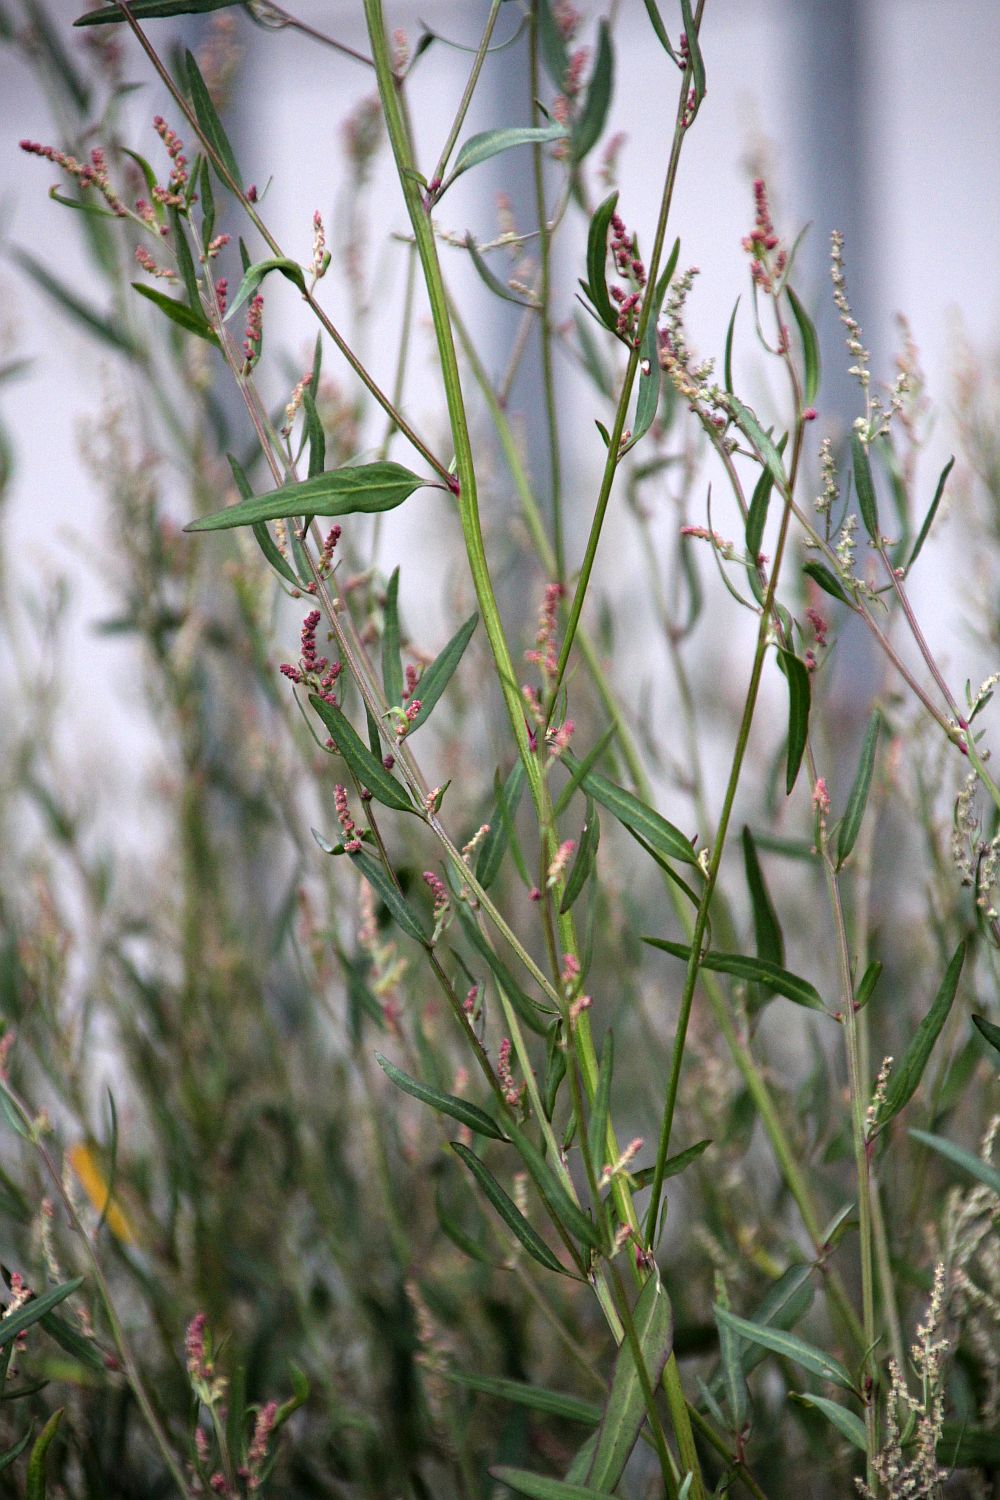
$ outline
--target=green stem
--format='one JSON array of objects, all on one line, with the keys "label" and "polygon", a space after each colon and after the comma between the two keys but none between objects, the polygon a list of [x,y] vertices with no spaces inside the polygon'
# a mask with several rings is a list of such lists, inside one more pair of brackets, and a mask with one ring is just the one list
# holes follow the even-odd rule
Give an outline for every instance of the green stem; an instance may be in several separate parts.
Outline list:
[{"label": "green stem", "polygon": [[484,30],[459,106],[432,176],[429,191],[433,197],[443,177],[452,151],[468,111],[488,50],[502,0],[491,0],[491,6]]},{"label": "green stem", "polygon": [[[606,460],[585,553],[570,608],[555,678],[551,690],[551,706],[555,704],[569,659],[593,568],[620,456],[620,449],[634,380],[639,365],[641,345],[652,310],[654,299],[650,290],[643,301],[634,343],[631,350],[611,430]],[[670,153],[647,275],[647,289],[656,285],[682,146],[686,131],[684,121],[691,82],[691,71],[689,66],[683,75]],[[700,27],[705,0],[699,0],[694,23]]]},{"label": "green stem", "polygon": [[[547,424],[555,579],[562,585],[565,580],[565,568],[559,439],[552,353],[551,296],[551,242],[546,213],[543,148],[536,144],[533,148],[534,185],[539,236],[540,275],[538,290],[542,378]],[[529,54],[531,99],[536,102],[540,94],[538,16],[539,0],[535,0],[531,8]],[[537,102],[533,105],[535,122],[539,121]]]}]

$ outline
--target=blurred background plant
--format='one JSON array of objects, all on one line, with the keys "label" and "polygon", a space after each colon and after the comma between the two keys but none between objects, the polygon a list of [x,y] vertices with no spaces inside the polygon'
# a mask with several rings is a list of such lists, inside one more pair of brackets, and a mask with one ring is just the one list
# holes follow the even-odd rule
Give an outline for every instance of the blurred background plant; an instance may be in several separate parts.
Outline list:
[{"label": "blurred background plant", "polygon": [[[344,125],[341,212],[311,219],[312,259],[294,262],[268,237],[265,195],[241,178],[221,119],[241,89],[241,27],[304,24],[269,6],[221,8],[192,58],[169,46],[145,62],[110,24],[72,33],[33,0],[3,22],[4,44],[29,60],[52,103],[56,143],[24,143],[47,161],[102,287],[96,299],[61,276],[58,249],[12,251],[18,269],[93,341],[99,405],[80,433],[80,454],[106,498],[102,530],[79,540],[117,602],[99,630],[140,644],[142,704],[158,745],[138,825],[110,837],[63,714],[66,582],[38,576],[6,590],[0,860],[3,1157],[0,1463],[10,1494],[384,1496],[645,1494],[992,1495],[1000,1472],[996,1119],[997,794],[978,732],[992,681],[955,702],[905,592],[910,567],[929,567],[943,498],[978,573],[973,626],[996,653],[997,406],[971,351],[961,361],[959,485],[919,462],[931,418],[917,353],[904,327],[895,381],[882,393],[848,300],[842,244],[834,244],[833,289],[859,397],[854,435],[825,426],[814,322],[791,288],[795,250],[775,228],[764,182],[748,191],[749,296],[713,366],[689,350],[684,310],[698,283],[675,251],[670,193],[705,90],[700,7],[647,4],[651,38],[678,90],[671,162],[662,196],[619,208],[606,124],[616,33],[560,4],[513,7],[532,59],[528,125],[506,140],[461,128],[502,7],[490,6],[454,128],[413,174],[402,77],[433,67],[442,39],[389,40],[370,0],[372,96]],[[453,179],[504,149],[533,185],[539,210],[527,231],[504,200],[492,241],[439,244],[518,310],[505,367],[447,295],[429,226]],[[562,468],[581,420],[556,401],[558,360],[583,372],[603,435],[585,506],[570,511]],[[444,557],[445,596],[426,609],[411,577],[403,501],[422,485],[420,526]],[[611,547],[642,561],[624,613],[587,591],[608,502]],[[527,452],[508,398],[520,362],[535,362],[546,398],[544,465]],[[407,268],[392,365],[372,328],[383,241]],[[134,72],[158,60],[174,87],[154,139],[128,113]],[[754,333],[790,390],[736,393],[731,346]],[[375,222],[369,196],[374,161],[393,153],[411,223]],[[629,668],[640,593],[646,657],[671,683],[668,719]],[[551,244],[582,229],[578,260],[564,278]],[[448,404],[431,422],[413,386],[432,377]],[[152,43],[162,5],[134,0]],[[15,433],[0,448],[4,483],[14,466]],[[429,307],[441,368],[427,357]]]}]

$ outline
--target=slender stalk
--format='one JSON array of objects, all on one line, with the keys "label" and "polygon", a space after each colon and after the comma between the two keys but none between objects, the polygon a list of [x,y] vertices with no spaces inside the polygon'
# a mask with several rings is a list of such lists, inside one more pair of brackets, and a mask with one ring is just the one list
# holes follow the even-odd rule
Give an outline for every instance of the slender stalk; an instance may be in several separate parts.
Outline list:
[{"label": "slender stalk", "polygon": [[502,0],[491,0],[491,6],[484,29],[463,94],[431,179],[428,190],[432,200],[443,177],[453,149],[472,100],[488,50]]},{"label": "slender stalk", "polygon": [[[553,363],[551,312],[551,242],[546,213],[544,155],[541,145],[533,146],[533,173],[539,240],[539,275],[538,292],[540,353],[547,433],[555,579],[562,585],[565,581],[565,564],[560,449]],[[538,16],[539,0],[532,0],[530,19],[529,46],[530,86],[534,117],[537,124],[540,87]]]}]

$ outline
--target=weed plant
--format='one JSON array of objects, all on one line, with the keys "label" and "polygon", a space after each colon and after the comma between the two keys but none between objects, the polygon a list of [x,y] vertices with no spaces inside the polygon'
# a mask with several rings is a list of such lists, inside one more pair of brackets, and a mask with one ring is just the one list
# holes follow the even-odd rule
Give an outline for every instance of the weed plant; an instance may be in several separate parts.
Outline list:
[{"label": "weed plant", "polygon": [[[494,1497],[991,1496],[1000,1474],[1000,1168],[996,1165],[1000,812],[985,713],[996,679],[962,690],[942,671],[910,602],[910,574],[928,562],[954,459],[936,480],[920,461],[930,411],[911,343],[883,389],[850,306],[843,239],[831,238],[832,287],[858,401],[848,432],[825,422],[817,336],[763,180],[747,192],[746,293],[713,360],[694,354],[684,327],[695,275],[682,256],[671,203],[711,73],[711,2],[644,0],[672,122],[664,172],[643,201],[623,201],[604,124],[622,61],[613,17],[585,23],[565,0],[486,4],[450,129],[433,145],[410,111],[410,75],[437,67],[445,44],[428,30],[409,45],[371,0],[363,54],[264,0],[114,0],[65,29],[35,0],[4,7],[4,44],[29,57],[54,104],[58,144],[33,142],[105,288],[84,301],[52,254],[14,253],[114,372],[82,453],[108,502],[99,551],[119,604],[104,628],[136,639],[160,758],[154,801],[169,835],[153,869],[109,843],[52,731],[60,711],[58,598],[29,611],[10,598],[0,870],[2,1061],[2,1492],[20,1496]],[[308,263],[279,243],[226,130],[244,27],[305,30],[331,67],[368,70],[373,95],[349,120],[331,181],[350,203],[345,234],[302,204]],[[960,472],[974,476],[950,501],[970,552],[996,555],[1000,468],[987,382],[965,375]],[[532,223],[502,204],[494,237],[448,238],[441,209],[456,178],[505,152],[534,188]],[[396,265],[407,296],[394,348],[367,354],[362,315],[350,334],[331,309],[365,307],[372,245]],[[466,114],[496,46],[520,28],[531,86],[493,130],[470,132]],[[446,630],[427,624],[401,523],[417,512],[447,557]],[[847,716],[866,728],[850,744],[831,681],[847,626],[871,642],[876,692]],[[460,262],[517,313],[511,348],[489,351],[450,286]],[[632,529],[647,562],[621,618],[594,596],[594,562]],[[636,619],[654,621],[640,647],[672,680],[670,717],[646,713],[626,665]],[[510,396],[519,367],[541,369],[546,459],[529,463]],[[562,473],[586,419],[603,442],[588,493],[569,493]],[[135,68],[171,102],[140,136],[125,127]],[[700,642],[712,617],[726,634],[736,709],[712,680]],[[163,17],[212,12],[198,56],[162,41]],[[735,387],[732,348],[755,338],[771,394]],[[373,223],[369,184],[376,153],[392,155],[398,194]],[[567,359],[590,379],[590,415],[561,407],[558,371]],[[413,362],[429,336],[441,416],[427,426],[427,372],[415,402]],[[977,627],[995,651],[1000,623],[986,588]],[[579,265],[553,247],[582,230]]]}]

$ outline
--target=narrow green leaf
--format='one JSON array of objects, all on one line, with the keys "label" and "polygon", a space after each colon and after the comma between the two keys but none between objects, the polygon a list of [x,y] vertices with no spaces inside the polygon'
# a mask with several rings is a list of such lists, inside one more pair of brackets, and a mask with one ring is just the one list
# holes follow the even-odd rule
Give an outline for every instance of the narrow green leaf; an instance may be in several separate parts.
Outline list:
[{"label": "narrow green leaf", "polygon": [[489,267],[470,233],[467,233],[465,242],[475,269],[484,283],[494,295],[521,307],[529,307],[537,305],[515,292],[495,275]]},{"label": "narrow green leaf", "polygon": [[610,1492],[548,1476],[538,1475],[519,1468],[502,1465],[493,1467],[489,1471],[492,1477],[530,1500],[609,1500]]},{"label": "narrow green leaf", "polygon": [[309,445],[308,479],[313,479],[323,474],[325,468],[326,438],[324,429],[319,416],[315,400],[308,386],[303,391],[303,409],[305,424],[305,430]]},{"label": "narrow green leaf", "polygon": [[101,207],[96,202],[90,202],[83,198],[72,198],[60,192],[57,186],[53,185],[48,191],[48,196],[50,200],[94,218],[112,219],[120,223],[120,216],[109,209]]},{"label": "narrow green leaf", "polygon": [[1000,1053],[1000,1027],[981,1016],[973,1014],[971,1018],[974,1025],[988,1043]]},{"label": "narrow green leaf", "polygon": [[652,26],[657,37],[661,44],[673,61],[677,62],[677,56],[672,46],[665,26],[659,13],[655,0],[643,0]]},{"label": "narrow green leaf", "polygon": [[855,1001],[855,1008],[859,1011],[865,1007],[871,998],[882,972],[883,966],[880,961],[873,961],[868,966],[858,986]]},{"label": "narrow green leaf", "polygon": [[854,1384],[847,1369],[834,1357],[790,1333],[771,1327],[763,1326],[740,1317],[715,1304],[715,1315],[743,1337],[797,1364],[820,1377],[845,1389],[854,1391]]},{"label": "narrow green leaf", "polygon": [[398,608],[399,566],[397,566],[390,577],[386,590],[383,617],[382,652],[382,666],[383,684],[387,703],[391,706],[400,706],[402,702],[404,683],[401,655],[401,633]]},{"label": "narrow green leaf", "polygon": [[76,322],[107,345],[134,358],[143,358],[143,351],[127,331],[114,318],[102,316],[53,275],[43,264],[27,251],[15,248],[7,252],[37,285]]},{"label": "narrow green leaf", "polygon": [[414,807],[406,791],[368,748],[341,711],[315,694],[309,694],[309,701],[335,741],[339,752],[361,784],[369,790],[376,799],[384,805],[398,811],[414,812]]},{"label": "narrow green leaf", "polygon": [[876,496],[868,453],[858,433],[852,431],[851,444],[855,487],[862,519],[869,537],[874,543],[878,544],[880,536]]},{"label": "narrow green leaf", "polygon": [[[106,1376],[107,1372],[107,1364],[104,1355],[93,1340],[84,1336],[69,1322],[54,1312],[48,1312],[40,1320],[40,1326],[47,1334],[79,1363],[95,1373]],[[107,1203],[113,1201],[109,1195]]]},{"label": "narrow green leaf", "polygon": [[[618,1483],[647,1416],[643,1387],[630,1344],[625,1340],[619,1347],[607,1402],[599,1429],[593,1459],[585,1481],[600,1491],[612,1492]],[[656,1390],[672,1349],[673,1323],[670,1301],[654,1268],[642,1289],[633,1311],[633,1318],[650,1386]]]},{"label": "narrow green leaf", "polygon": [[571,151],[573,162],[578,165],[596,145],[605,127],[613,90],[614,58],[608,23],[602,19],[599,25],[596,56],[589,82],[585,101],[572,130],[572,144]]},{"label": "narrow green leaf", "polygon": [[455,901],[454,909],[460,924],[468,940],[491,970],[498,984],[521,1020],[540,1036],[545,1034],[552,1011],[531,999],[520,987],[481,933],[475,918],[464,901]]},{"label": "narrow green leaf", "polygon": [[421,707],[410,723],[407,735],[409,737],[426,722],[436,704],[444,692],[461,659],[478,623],[478,613],[474,613],[459,629],[431,664],[421,675],[412,697],[419,699]]},{"label": "narrow green leaf", "polygon": [[132,287],[141,296],[155,305],[176,325],[218,347],[218,337],[211,325],[201,312],[161,292],[157,289],[143,284],[133,282]]},{"label": "narrow green leaf", "polygon": [[[663,1179],[680,1174],[712,1144],[712,1138],[706,1138],[685,1149],[668,1157],[664,1164]],[[650,1185],[654,1179],[655,1167],[649,1166],[631,1174],[638,1188]]]},{"label": "narrow green leaf", "polygon": [[569,1421],[596,1427],[600,1419],[601,1409],[597,1404],[566,1394],[512,1379],[474,1375],[451,1368],[442,1372],[447,1380],[462,1387]]},{"label": "narrow green leaf", "polygon": [[631,451],[650,428],[656,417],[660,401],[661,379],[658,321],[665,294],[679,257],[680,240],[676,239],[670,256],[656,286],[653,304],[642,343],[635,417],[631,437],[624,451]]},{"label": "narrow green leaf", "polygon": [[790,1392],[789,1398],[804,1406],[814,1408],[827,1418],[831,1425],[862,1452],[866,1452],[866,1437],[864,1423],[856,1414],[830,1399],[810,1394]]},{"label": "narrow green leaf", "polygon": [[[243,0],[131,0],[130,10],[136,20],[142,21],[147,19],[192,14],[203,14],[243,3]],[[90,11],[77,19],[73,24],[80,27],[122,22],[125,18],[121,9],[116,5],[112,5],[103,10]]]},{"label": "narrow green leaf", "polygon": [[508,1122],[508,1133],[519,1151],[528,1171],[554,1218],[558,1220],[564,1229],[591,1248],[600,1250],[604,1248],[601,1229],[575,1202],[554,1169],[522,1129],[513,1122]]},{"label": "narrow green leaf", "polygon": [[199,281],[187,237],[186,226],[182,219],[176,206],[171,206],[168,210],[175,252],[187,300],[188,309],[201,321],[205,321],[201,306]]},{"label": "narrow green leaf", "polygon": [[563,1274],[568,1274],[556,1257],[483,1163],[471,1150],[459,1142],[451,1142],[452,1148],[474,1176],[487,1199],[531,1257],[547,1269]]},{"label": "narrow green leaf", "polygon": [[561,914],[569,911],[583,889],[595,866],[600,837],[600,825],[598,816],[592,800],[588,798],[588,808],[574,862],[567,880],[560,908]]},{"label": "narrow green leaf", "polygon": [[485,837],[479,851],[476,867],[476,879],[487,890],[499,872],[509,840],[509,831],[518,807],[524,784],[524,764],[519,758],[515,763],[503,786],[499,786],[499,771],[496,776],[496,801],[488,833]]},{"label": "narrow green leaf", "polygon": [[681,8],[696,99],[696,109],[700,104],[706,92],[706,76],[697,27],[694,20],[690,0],[681,0]]},{"label": "narrow green leaf", "polygon": [[[697,866],[697,859],[690,842],[682,832],[634,795],[619,787],[597,772],[591,771],[581,779],[581,787],[597,802],[608,809],[625,827],[638,834],[663,856]],[[576,764],[573,756],[564,752],[563,759],[572,773]]]},{"label": "narrow green leaf", "polygon": [[353,864],[357,866],[387,908],[401,930],[424,947],[428,945],[427,935],[417,917],[388,875],[379,860],[363,849],[348,856]]},{"label": "narrow green leaf", "polygon": [[292,282],[302,293],[306,292],[303,268],[296,262],[288,258],[272,257],[250,265],[246,270],[236,294],[225,315],[225,322],[229,321],[240,307],[251,297],[255,295],[262,282],[271,272],[276,271]]},{"label": "narrow green leaf", "polygon": [[747,1389],[742,1357],[743,1342],[731,1326],[716,1317],[719,1341],[722,1379],[730,1414],[730,1424],[734,1432],[741,1432],[745,1425],[747,1405]]},{"label": "narrow green leaf", "polygon": [[825,592],[850,607],[851,602],[842,584],[833,573],[821,563],[815,560],[809,560],[803,566],[803,572],[808,576]]},{"label": "narrow green leaf", "polygon": [[79,1276],[27,1301],[15,1312],[3,1318],[0,1322],[0,1349],[12,1342],[21,1333],[46,1316],[50,1311],[74,1292],[83,1284],[84,1278]]},{"label": "narrow green leaf", "polygon": [[204,135],[233,183],[228,183],[225,176],[212,164],[224,185],[228,187],[233,184],[241,189],[243,185],[243,179],[230,142],[200,71],[196,60],[190,51],[185,51],[188,89],[198,122]]},{"label": "narrow green leaf", "polygon": [[783,667],[788,684],[789,692],[788,743],[787,751],[786,794],[790,795],[794,787],[801,764],[807,741],[811,694],[811,685],[808,670],[800,658],[788,649],[778,648],[779,665]]},{"label": "narrow green leaf", "polygon": [[786,290],[802,343],[804,372],[803,393],[805,406],[809,407],[813,405],[819,388],[820,370],[820,357],[818,340],[814,326],[804,307],[793,288],[789,285]]},{"label": "narrow green leaf", "polygon": [[726,393],[721,399],[724,406],[730,413],[739,428],[747,438],[761,462],[770,472],[773,480],[783,495],[787,492],[787,482],[779,449],[760,424],[754,412],[735,396]]},{"label": "narrow green leaf", "polygon": [[934,1001],[911,1039],[901,1060],[890,1073],[884,1101],[878,1115],[878,1125],[885,1125],[905,1107],[917,1089],[932,1051],[950,1012],[958,986],[966,952],[964,939],[958,946],[949,964]]},{"label": "narrow green leaf", "polygon": [[750,891],[754,922],[757,957],[780,967],[784,964],[785,951],[783,935],[778,917],[764,878],[752,833],[749,827],[744,825],[742,839],[746,880]]},{"label": "narrow green leaf", "polygon": [[741,298],[738,297],[735,304],[729,321],[725,343],[724,362],[724,383],[726,392],[730,395],[734,394],[732,370],[732,353],[736,318]]},{"label": "narrow green leaf", "polygon": [[404,1092],[427,1104],[440,1113],[450,1116],[480,1135],[499,1140],[507,1139],[491,1117],[474,1105],[459,1097],[426,1086],[397,1068],[381,1054],[375,1052],[376,1061],[392,1082]]},{"label": "narrow green leaf", "polygon": [[540,53],[549,74],[558,91],[562,91],[565,86],[569,60],[564,37],[552,13],[550,0],[539,0],[538,11],[538,37]]},{"label": "narrow green leaf", "polygon": [[45,1469],[46,1454],[54,1439],[62,1419],[64,1409],[58,1408],[49,1418],[33,1446],[29,1461],[25,1495],[27,1500],[45,1500],[47,1488]]},{"label": "narrow green leaf", "polygon": [[[818,992],[811,983],[773,963],[743,955],[711,951],[701,956],[700,967],[710,970],[727,973],[745,980],[762,984],[776,993],[806,1008],[826,1013],[826,1009]],[[642,941],[686,961],[690,960],[690,945],[643,936]]]},{"label": "narrow green leaf", "polygon": [[757,559],[761,554],[771,492],[773,487],[773,477],[770,470],[765,468],[761,473],[755,486],[747,514],[745,533],[746,548],[748,556],[746,566],[750,586],[759,604],[764,603],[764,593]]},{"label": "narrow green leaf", "polygon": [[587,266],[588,282],[585,289],[590,301],[602,322],[612,331],[616,331],[618,314],[610,299],[607,288],[606,268],[608,248],[608,233],[612,217],[615,212],[619,195],[617,189],[599,205],[592,217],[588,232]]},{"label": "narrow green leaf", "polygon": [[608,1126],[610,1115],[610,1100],[614,1063],[614,1043],[613,1032],[609,1030],[604,1040],[597,1083],[594,1095],[588,1129],[588,1147],[595,1174],[599,1177],[606,1163]]},{"label": "narrow green leaf", "polygon": [[571,775],[556,800],[553,811],[557,817],[562,815],[577,790],[617,733],[617,726],[611,723],[581,761],[574,760]]},{"label": "narrow green leaf", "polygon": [[377,462],[327,472],[312,479],[282,486],[265,494],[188,523],[184,530],[188,532],[215,531],[308,514],[329,517],[386,511],[397,507],[425,482],[395,462]]},{"label": "narrow green leaf", "polygon": [[908,572],[916,561],[927,539],[943,495],[948,478],[955,462],[955,456],[951,456],[940,475],[934,496],[915,543],[906,567]]},{"label": "narrow green leaf", "polygon": [[33,1429],[29,1426],[27,1430],[14,1446],[0,1455],[0,1472],[11,1466],[24,1450],[31,1439]]},{"label": "narrow green leaf", "polygon": [[880,711],[876,708],[871,714],[861,752],[858,769],[838,833],[837,850],[837,869],[841,868],[854,846],[862,825],[874,769],[881,718]]},{"label": "narrow green leaf", "polygon": [[[264,556],[271,566],[288,582],[294,587],[301,588],[301,582],[279,550],[264,523],[258,523],[252,527],[253,534]],[[232,454],[226,454],[238,492],[244,501],[253,498],[253,491],[243,468]]]},{"label": "narrow green leaf", "polygon": [[575,308],[573,316],[580,348],[580,357],[585,370],[598,391],[605,399],[611,401],[613,394],[612,381],[606,363],[590,328],[590,320],[579,308]]},{"label": "narrow green leaf", "polygon": [[546,144],[568,138],[569,132],[564,125],[554,122],[546,126],[538,127],[503,127],[483,132],[470,137],[460,149],[453,168],[436,194],[437,202],[459,176],[465,172],[498,154],[523,145]]},{"label": "narrow green leaf", "polygon": [[959,1168],[987,1186],[1000,1197],[1000,1170],[972,1153],[939,1136],[911,1128],[909,1135],[943,1156]]},{"label": "narrow green leaf", "polygon": [[561,1043],[562,1027],[561,1021],[556,1019],[547,1030],[546,1039],[546,1066],[542,1094],[543,1109],[547,1119],[552,1120],[559,1089],[567,1070],[566,1050]]},{"label": "narrow green leaf", "polygon": [[202,213],[200,230],[202,247],[206,252],[214,236],[216,217],[212,181],[212,170],[207,157],[202,156],[199,178],[199,191]]}]

